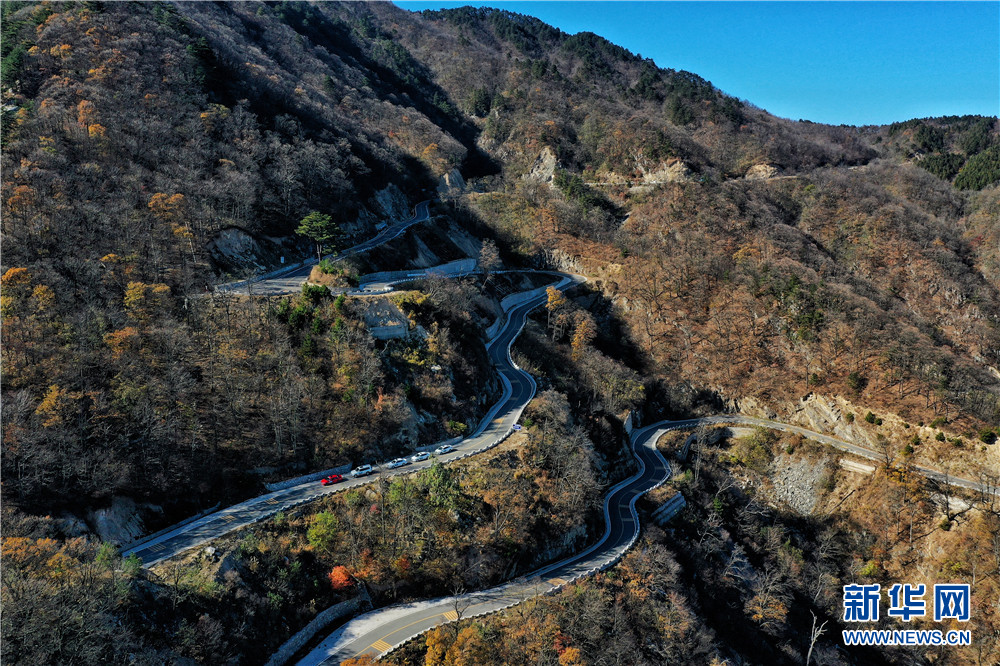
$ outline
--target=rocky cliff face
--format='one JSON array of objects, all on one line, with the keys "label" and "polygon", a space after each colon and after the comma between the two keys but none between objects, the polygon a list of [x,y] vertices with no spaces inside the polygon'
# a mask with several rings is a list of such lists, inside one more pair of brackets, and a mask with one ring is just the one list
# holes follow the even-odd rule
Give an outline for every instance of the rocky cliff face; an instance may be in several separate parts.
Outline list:
[{"label": "rocky cliff face", "polygon": [[550,146],[545,146],[531,167],[528,173],[523,176],[524,178],[550,184],[553,182],[555,170],[558,166],[557,156]]},{"label": "rocky cliff face", "polygon": [[466,188],[466,184],[460,172],[456,169],[453,169],[440,177],[437,190],[440,196],[445,197],[451,195],[457,195],[463,193]]}]

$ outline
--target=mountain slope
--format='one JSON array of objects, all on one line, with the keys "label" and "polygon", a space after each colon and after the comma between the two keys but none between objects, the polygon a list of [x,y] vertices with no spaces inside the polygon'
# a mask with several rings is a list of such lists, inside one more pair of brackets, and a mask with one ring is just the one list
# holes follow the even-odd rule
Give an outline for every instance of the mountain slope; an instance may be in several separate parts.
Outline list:
[{"label": "mountain slope", "polygon": [[[311,255],[312,245],[294,231],[311,210],[331,214],[349,243],[371,236],[381,222],[401,218],[457,170],[469,186],[446,188],[430,230],[416,230],[356,266],[403,270],[459,225],[471,236],[495,241],[507,266],[557,267],[587,273],[594,288],[531,322],[515,358],[534,369],[563,416],[536,422],[532,447],[548,441],[548,421],[560,421],[569,443],[592,441],[610,478],[622,472],[621,415],[628,407],[655,418],[731,408],[808,420],[825,406],[840,419],[872,417],[868,436],[912,460],[966,474],[1000,469],[993,438],[1000,419],[1000,264],[996,118],[925,119],[884,127],[834,127],[782,119],[719,91],[695,74],[660,68],[593,34],[568,35],[529,17],[482,8],[412,14],[386,3],[43,3],[3,2],[2,233],[4,553],[13,552],[18,567],[4,570],[4,594],[25,612],[4,618],[5,648],[31,661],[80,663],[255,660],[253,633],[285,637],[333,599],[308,537],[313,517],[295,521],[296,537],[283,541],[277,523],[264,544],[233,546],[247,557],[243,583],[219,573],[167,583],[142,577],[92,537],[123,541],[211,506],[259,493],[263,479],[400,454],[416,444],[463,430],[499,390],[481,350],[481,332],[515,282],[495,275],[459,283],[428,283],[396,304],[428,337],[376,343],[365,325],[365,304],[328,298],[321,289],[280,300],[208,297],[211,284]],[[383,584],[407,565],[378,537],[379,507],[353,499],[339,509],[368,531],[378,553],[348,548],[358,578]],[[474,544],[479,521],[499,520],[510,497],[490,488],[461,506],[465,523],[430,507],[421,516],[442,542]],[[876,521],[861,521],[866,531],[856,555],[875,562],[884,549]],[[452,551],[416,565],[440,586],[463,578],[442,565]],[[433,249],[477,255],[478,241],[457,236]],[[51,637],[39,628],[57,610],[73,632]],[[943,539],[927,497],[918,502],[925,527]],[[945,512],[951,534],[986,544]],[[777,624],[789,641],[803,638],[794,621]],[[544,522],[548,489],[529,508]],[[546,465],[538,464],[538,487],[553,487]],[[91,634],[74,618],[102,618]],[[738,610],[747,634],[757,621]],[[127,529],[107,528],[120,512]],[[542,448],[529,454],[549,465]]]}]

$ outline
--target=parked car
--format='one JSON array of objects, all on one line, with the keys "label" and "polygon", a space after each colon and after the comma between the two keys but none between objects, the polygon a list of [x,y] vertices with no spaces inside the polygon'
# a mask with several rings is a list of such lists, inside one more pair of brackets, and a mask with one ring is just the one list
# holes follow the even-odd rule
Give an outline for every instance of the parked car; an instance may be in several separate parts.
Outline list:
[{"label": "parked car", "polygon": [[396,458],[388,463],[387,466],[388,468],[393,469],[407,465],[409,465],[411,461],[405,458]]},{"label": "parked car", "polygon": [[449,453],[455,450],[453,446],[447,444],[438,447],[434,451],[435,454],[440,455]]},{"label": "parked car", "polygon": [[321,481],[322,485],[325,486],[336,484],[344,481],[344,477],[339,474],[334,474],[324,477]]},{"label": "parked car", "polygon": [[415,463],[426,460],[431,456],[428,452],[419,452],[410,457],[410,461]]},{"label": "parked car", "polygon": [[354,469],[350,472],[351,477],[357,478],[373,474],[375,470],[372,465],[366,464]]}]

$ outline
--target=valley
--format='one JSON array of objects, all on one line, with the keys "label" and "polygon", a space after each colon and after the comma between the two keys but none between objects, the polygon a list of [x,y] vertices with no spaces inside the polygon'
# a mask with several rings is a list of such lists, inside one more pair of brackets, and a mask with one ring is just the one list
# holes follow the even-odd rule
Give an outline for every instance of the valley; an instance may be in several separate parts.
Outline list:
[{"label": "valley", "polygon": [[[1000,369],[1000,121],[987,115],[919,118],[878,126],[836,126],[781,118],[722,91],[696,73],[666,68],[591,33],[569,34],[531,17],[486,7],[410,12],[389,3],[16,2],[3,2],[2,138],[2,658],[5,663],[102,664],[483,664],[985,664],[1000,657]],[[968,623],[916,620],[906,628],[970,630],[969,646],[845,646],[844,585],[969,584],[974,615]],[[872,628],[899,629],[901,621],[884,615]]]}]

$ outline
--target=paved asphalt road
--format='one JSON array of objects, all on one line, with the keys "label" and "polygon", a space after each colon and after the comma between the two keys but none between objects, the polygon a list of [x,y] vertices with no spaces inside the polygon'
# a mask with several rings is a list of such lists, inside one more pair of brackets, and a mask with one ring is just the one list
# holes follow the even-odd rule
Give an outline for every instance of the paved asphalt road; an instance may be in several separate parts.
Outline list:
[{"label": "paved asphalt road", "polygon": [[665,482],[672,473],[669,464],[656,447],[656,443],[664,433],[677,427],[671,424],[660,424],[635,431],[630,441],[638,463],[639,471],[610,490],[604,501],[605,531],[600,541],[582,552],[503,585],[487,590],[433,600],[400,605],[379,609],[358,617],[342,626],[299,662],[298,666],[334,665],[349,658],[367,654],[379,656],[434,627],[447,622],[495,612],[557,589],[576,579],[593,573],[617,562],[638,538],[640,528],[635,504],[641,495]]},{"label": "paved asphalt road", "polygon": [[[631,439],[633,452],[639,463],[640,471],[611,490],[604,501],[605,532],[601,540],[581,553],[547,566],[525,577],[488,590],[379,609],[353,619],[338,629],[299,662],[297,666],[330,666],[348,658],[364,655],[380,656],[435,626],[460,619],[496,612],[557,589],[577,578],[588,575],[616,563],[638,538],[640,528],[634,504],[642,494],[663,483],[671,474],[670,466],[656,448],[656,441],[669,430],[695,428],[702,424],[734,424],[758,426],[797,433],[847,452],[870,459],[880,459],[880,454],[836,438],[784,423],[740,415],[719,415],[685,420],[659,422],[634,432]],[[916,471],[927,477],[969,489],[982,490],[982,484],[943,475],[937,471],[916,467]]]},{"label": "paved asphalt road", "polygon": [[[267,277],[255,278],[248,281],[240,281],[216,286],[215,291],[246,295],[251,291],[256,294],[267,295],[275,295],[298,291],[309,276],[314,265],[318,263],[318,259],[309,259],[302,266],[282,272],[274,273]],[[337,263],[348,257],[368,251],[400,236],[411,226],[429,219],[429,200],[417,204],[414,215],[411,219],[388,227],[371,239],[343,251],[336,255],[329,255],[324,258]]]},{"label": "paved asphalt road", "polygon": [[[703,418],[671,422],[676,425],[687,428],[696,427],[701,424],[732,424],[760,426],[781,431],[800,434],[809,439],[827,444],[837,449],[865,458],[878,461],[884,460],[884,456],[880,453],[845,441],[832,436],[822,434],[800,427],[779,422],[736,414],[712,416]],[[979,492],[989,492],[984,484],[974,481],[949,475],[938,470],[914,465],[913,470],[924,477],[936,482]]]},{"label": "paved asphalt road", "polygon": [[[349,479],[337,485],[323,486],[316,480],[260,496],[197,519],[124,551],[125,555],[136,554],[148,567],[186,550],[263,519],[280,511],[315,499],[323,495],[371,482],[379,476],[388,477],[428,467],[436,460],[449,461],[471,455],[496,445],[508,435],[535,392],[536,386],[531,376],[513,365],[508,350],[522,328],[529,312],[546,301],[544,292],[527,301],[514,306],[505,315],[505,321],[497,335],[487,345],[489,357],[499,373],[504,386],[503,398],[492,407],[473,434],[456,446],[454,452],[394,470],[378,470],[375,475],[356,479]],[[554,285],[563,291],[584,281],[580,276],[554,274],[562,277]]]},{"label": "paved asphalt road", "polygon": [[[793,425],[738,415],[723,415],[655,424],[634,432],[631,443],[640,469],[636,474],[611,489],[604,502],[606,530],[601,540],[584,551],[539,570],[530,575],[486,591],[380,609],[354,619],[336,631],[302,661],[299,665],[329,664],[362,654],[380,655],[435,626],[462,618],[494,612],[551,590],[617,562],[638,537],[640,528],[634,505],[641,495],[665,481],[671,472],[668,464],[654,444],[668,430],[696,427],[701,424],[737,424],[756,425],[799,434],[858,456],[876,460],[882,457],[874,451]],[[309,482],[252,499],[201,518],[125,551],[139,556],[147,566],[289,508],[333,492],[371,482],[372,476],[324,487],[317,482]],[[525,323],[528,312],[546,302],[545,293],[541,293],[510,308],[498,334],[486,347],[504,385],[503,398],[494,405],[473,434],[440,460],[449,461],[473,455],[498,444],[508,435],[537,389],[532,376],[513,365],[509,349]],[[253,283],[254,293],[283,293],[300,288],[316,260],[305,266]],[[335,261],[368,250],[399,236],[410,226],[428,218],[428,201],[418,205],[413,219],[387,229],[374,238],[342,253]],[[983,490],[983,484],[946,475],[938,471],[917,467],[916,472],[936,481],[974,490]],[[394,476],[431,466],[434,459],[391,471],[378,469],[376,476]],[[580,276],[553,274],[561,277],[556,287],[564,290],[586,280]],[[245,282],[219,286],[221,291],[246,292]]]}]

